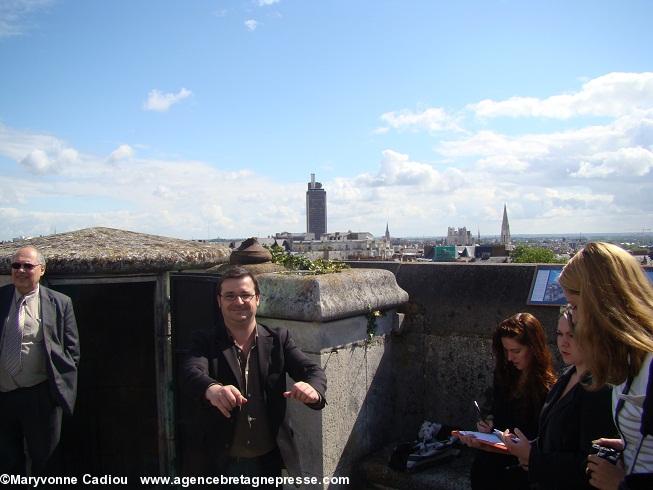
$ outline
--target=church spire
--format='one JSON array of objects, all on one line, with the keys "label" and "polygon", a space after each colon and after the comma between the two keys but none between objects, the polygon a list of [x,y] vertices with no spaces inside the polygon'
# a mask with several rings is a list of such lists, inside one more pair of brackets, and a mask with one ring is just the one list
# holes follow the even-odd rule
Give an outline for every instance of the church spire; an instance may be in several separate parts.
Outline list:
[{"label": "church spire", "polygon": [[503,217],[502,221],[501,230],[501,238],[500,243],[503,245],[507,246],[507,247],[511,245],[511,238],[509,224],[507,214],[506,204],[504,203]]},{"label": "church spire", "polygon": [[385,239],[388,243],[390,240],[390,234],[389,230],[388,221],[386,224]]}]

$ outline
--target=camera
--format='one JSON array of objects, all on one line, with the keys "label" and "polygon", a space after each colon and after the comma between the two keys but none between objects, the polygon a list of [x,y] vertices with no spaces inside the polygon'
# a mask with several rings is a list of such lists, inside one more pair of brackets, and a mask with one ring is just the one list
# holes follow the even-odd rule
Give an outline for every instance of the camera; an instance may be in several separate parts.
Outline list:
[{"label": "camera", "polygon": [[621,452],[614,449],[601,446],[597,444],[592,444],[591,451],[590,449],[590,454],[596,454],[599,458],[605,459],[615,465],[621,456]]}]

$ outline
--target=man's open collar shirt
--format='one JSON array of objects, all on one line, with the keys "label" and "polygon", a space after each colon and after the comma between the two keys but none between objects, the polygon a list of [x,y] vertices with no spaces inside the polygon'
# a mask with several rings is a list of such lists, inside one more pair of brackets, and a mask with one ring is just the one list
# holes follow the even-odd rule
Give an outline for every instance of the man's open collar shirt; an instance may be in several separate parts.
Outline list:
[{"label": "man's open collar shirt", "polygon": [[229,339],[232,344],[231,349],[238,362],[240,369],[239,377],[241,393],[248,401],[241,407],[237,416],[233,442],[230,451],[230,456],[251,458],[266,454],[277,447],[270,433],[269,419],[265,402],[264,388],[265,380],[261,380],[261,372],[259,367],[258,340],[260,327],[257,323],[254,333],[254,339],[247,355],[236,345],[232,336],[229,333]]}]

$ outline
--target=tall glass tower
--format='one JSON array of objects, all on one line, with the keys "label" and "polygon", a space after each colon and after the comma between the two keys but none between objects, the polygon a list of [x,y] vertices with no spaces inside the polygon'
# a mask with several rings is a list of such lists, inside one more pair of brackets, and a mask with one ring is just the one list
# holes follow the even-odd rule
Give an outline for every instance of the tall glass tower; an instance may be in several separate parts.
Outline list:
[{"label": "tall glass tower", "polygon": [[315,174],[311,173],[311,180],[308,184],[308,189],[306,193],[306,211],[307,233],[314,233],[317,241],[321,236],[327,232],[327,215],[326,192],[321,183],[315,181]]}]

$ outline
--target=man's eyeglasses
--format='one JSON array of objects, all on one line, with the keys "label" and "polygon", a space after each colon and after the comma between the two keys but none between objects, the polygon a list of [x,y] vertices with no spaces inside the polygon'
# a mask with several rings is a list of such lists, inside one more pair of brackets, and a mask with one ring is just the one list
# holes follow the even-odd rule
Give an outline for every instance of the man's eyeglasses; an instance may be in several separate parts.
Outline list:
[{"label": "man's eyeglasses", "polygon": [[218,295],[228,302],[233,302],[237,300],[239,298],[245,303],[247,303],[251,301],[256,295],[257,294],[237,294],[239,295],[229,293],[224,295]]},{"label": "man's eyeglasses", "polygon": [[21,268],[27,271],[31,271],[35,268],[40,266],[42,264],[21,263],[16,262],[11,264],[11,268],[16,270],[20,270]]}]

